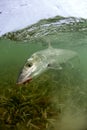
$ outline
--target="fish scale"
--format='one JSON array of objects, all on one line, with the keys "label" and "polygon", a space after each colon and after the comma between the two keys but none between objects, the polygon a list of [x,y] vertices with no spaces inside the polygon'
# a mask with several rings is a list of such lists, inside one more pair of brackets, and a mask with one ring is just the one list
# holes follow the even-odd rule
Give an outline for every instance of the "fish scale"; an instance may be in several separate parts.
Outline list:
[{"label": "fish scale", "polygon": [[60,69],[61,67],[60,65],[67,62],[68,61],[73,58],[77,56],[77,53],[73,51],[65,49],[58,49],[52,48],[51,46],[46,49],[42,50],[41,50],[33,54],[32,55],[26,62],[17,81],[17,84],[21,84],[25,83],[29,81],[35,77],[38,76],[44,72],[48,69]]}]

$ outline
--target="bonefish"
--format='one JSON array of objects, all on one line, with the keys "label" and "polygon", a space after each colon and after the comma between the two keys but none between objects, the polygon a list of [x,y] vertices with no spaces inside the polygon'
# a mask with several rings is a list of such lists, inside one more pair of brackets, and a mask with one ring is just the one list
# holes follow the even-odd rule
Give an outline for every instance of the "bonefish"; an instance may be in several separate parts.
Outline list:
[{"label": "bonefish", "polygon": [[40,74],[44,72],[48,69],[59,69],[61,68],[61,64],[65,63],[71,59],[77,56],[77,53],[73,51],[64,49],[58,49],[50,47],[49,48],[39,51],[35,52],[37,53],[32,54],[30,58],[28,59],[27,60],[18,78],[17,83],[18,84],[22,84],[27,82],[31,80],[32,79],[34,79],[32,78],[40,75]]}]

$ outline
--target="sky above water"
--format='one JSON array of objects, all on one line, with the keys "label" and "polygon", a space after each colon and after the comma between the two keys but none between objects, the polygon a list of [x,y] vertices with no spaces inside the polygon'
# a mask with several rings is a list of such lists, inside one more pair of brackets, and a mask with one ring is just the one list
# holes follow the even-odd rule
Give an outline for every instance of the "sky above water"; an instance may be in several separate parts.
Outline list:
[{"label": "sky above water", "polygon": [[53,17],[58,15],[66,17],[72,16],[75,17],[83,18],[87,18],[87,0],[39,0],[41,1],[35,0],[4,0],[0,0],[0,35],[2,35],[6,33],[11,31],[15,31],[22,28],[27,27],[25,26],[31,25],[37,22],[41,19]]}]

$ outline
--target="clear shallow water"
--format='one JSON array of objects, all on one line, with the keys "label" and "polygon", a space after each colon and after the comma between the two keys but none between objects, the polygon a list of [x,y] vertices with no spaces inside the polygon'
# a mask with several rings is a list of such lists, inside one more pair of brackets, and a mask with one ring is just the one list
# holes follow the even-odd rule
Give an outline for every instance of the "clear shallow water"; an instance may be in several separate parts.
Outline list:
[{"label": "clear shallow water", "polygon": [[[48,95],[50,98],[51,96],[51,103],[56,105],[51,109],[55,109],[54,108],[58,111],[58,117],[53,116],[52,118],[57,119],[56,120],[53,127],[49,129],[72,130],[76,130],[85,129],[87,128],[86,123],[87,115],[86,117],[87,111],[87,102],[86,104],[87,98],[87,94],[86,96],[87,90],[87,42],[86,31],[76,31],[72,32],[65,30],[67,31],[63,31],[50,35],[44,36],[40,38],[40,36],[33,40],[25,42],[23,41],[17,42],[19,41],[13,41],[6,39],[1,39],[0,42],[0,93],[1,97],[6,97],[6,96],[11,99],[14,94],[17,99],[18,93],[26,97],[31,96],[32,92],[35,95],[37,92],[38,97],[42,98],[41,94],[42,95],[44,95],[46,99]],[[20,93],[20,90],[16,84],[16,82],[18,75],[18,74],[24,64],[26,59],[30,57],[30,55],[37,51],[42,50],[48,47],[48,43],[46,42],[50,39],[51,43],[54,48],[60,48],[73,50],[77,52],[80,60],[75,63],[72,62],[74,69],[67,65],[64,67],[62,71],[49,70],[49,71],[39,77],[35,79],[30,83],[26,85],[22,85],[23,91],[22,89]],[[5,124],[0,128],[3,129],[3,127],[8,128],[5,126],[7,124],[1,120],[1,124]],[[15,90],[18,89],[17,91],[17,95],[15,95]],[[8,116],[3,118],[7,121]],[[25,123],[24,122],[23,129],[29,129],[24,127]],[[44,110],[44,106],[40,107]],[[8,120],[8,124],[13,125],[9,122]],[[48,118],[51,118],[49,115],[48,113]],[[33,128],[29,128],[31,129],[35,129],[34,126]],[[46,92],[46,95],[42,94]],[[0,104],[3,104],[1,100]],[[27,119],[24,121],[27,122]],[[14,107],[14,103],[13,101],[13,105]],[[33,118],[32,121],[34,123]],[[45,126],[42,128],[46,128]],[[37,125],[38,123],[34,124]],[[17,128],[20,128],[20,124],[19,127]],[[13,93],[13,95],[10,94]],[[11,120],[13,120],[12,117]],[[40,105],[39,103],[38,106]],[[48,126],[47,129],[49,128]]]}]

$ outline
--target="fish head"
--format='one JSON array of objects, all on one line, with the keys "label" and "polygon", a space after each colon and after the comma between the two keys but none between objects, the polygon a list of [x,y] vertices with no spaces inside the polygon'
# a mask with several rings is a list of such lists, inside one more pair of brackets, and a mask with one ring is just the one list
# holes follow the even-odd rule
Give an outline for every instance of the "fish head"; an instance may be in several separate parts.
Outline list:
[{"label": "fish head", "polygon": [[32,57],[27,60],[20,74],[19,75],[17,82],[17,84],[24,84],[28,82],[33,79],[33,77],[37,76],[38,75],[45,70],[45,68],[41,57],[37,55],[33,55]]}]

